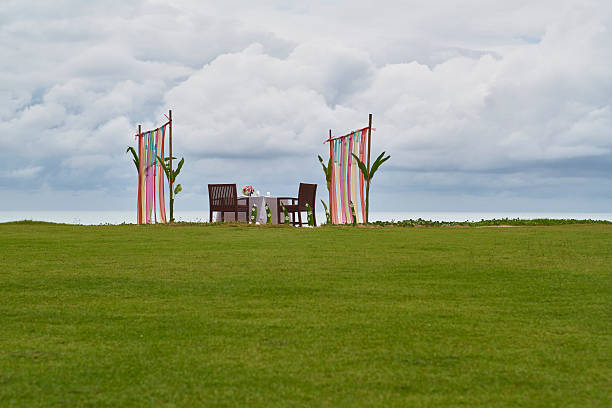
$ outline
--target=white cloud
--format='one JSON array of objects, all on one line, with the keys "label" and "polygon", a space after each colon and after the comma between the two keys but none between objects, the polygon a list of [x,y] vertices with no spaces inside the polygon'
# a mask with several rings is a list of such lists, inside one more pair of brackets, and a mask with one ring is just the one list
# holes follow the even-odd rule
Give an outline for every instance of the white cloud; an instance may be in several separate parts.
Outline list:
[{"label": "white cloud", "polygon": [[[425,191],[465,189],[474,194],[524,193],[530,182],[546,194],[553,194],[544,186],[582,186],[585,193],[595,194],[596,189],[583,186],[601,184],[603,174],[612,170],[612,75],[611,4],[595,1],[445,2],[382,1],[375,5],[370,2],[258,2],[142,1],[109,3],[64,1],[60,3],[8,1],[0,17],[0,51],[6,56],[0,63],[0,156],[10,166],[46,170],[21,186],[34,189],[46,183],[51,189],[120,185],[123,192],[131,189],[133,166],[124,150],[140,122],[146,128],[158,126],[165,111],[172,107],[175,117],[175,154],[187,156],[183,172],[184,200],[205,201],[204,184],[226,178],[287,190],[303,180],[323,182],[315,155],[326,153],[322,142],[331,127],[337,135],[366,124],[368,112],[374,112],[374,154],[385,149],[393,157],[378,176],[378,188],[386,192],[414,189]],[[554,173],[571,164],[574,177]]]},{"label": "white cloud", "polygon": [[31,178],[37,175],[42,169],[42,167],[38,166],[36,167],[32,167],[22,168],[10,170],[5,170],[0,173],[0,177],[8,179],[24,179]]}]

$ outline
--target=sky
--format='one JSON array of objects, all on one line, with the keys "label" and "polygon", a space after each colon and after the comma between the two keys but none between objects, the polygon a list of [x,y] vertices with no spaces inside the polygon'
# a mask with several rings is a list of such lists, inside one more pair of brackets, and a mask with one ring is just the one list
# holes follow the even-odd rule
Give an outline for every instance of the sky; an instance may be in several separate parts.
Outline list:
[{"label": "sky", "polygon": [[140,123],[147,130],[164,123],[164,114],[173,109],[173,154],[186,162],[177,180],[184,188],[176,199],[175,210],[205,211],[208,207],[207,183],[250,184],[273,195],[296,195],[299,182],[319,183],[318,198],[326,199],[325,179],[316,155],[328,156],[325,140],[330,130],[337,136],[367,126],[369,112],[373,114],[372,156],[385,151],[391,156],[372,180],[371,207],[373,211],[441,211],[612,212],[612,1],[537,0],[321,1],[162,1],[0,0],[0,210],[130,210],[136,207],[137,172],[125,148],[136,145],[134,136]]}]

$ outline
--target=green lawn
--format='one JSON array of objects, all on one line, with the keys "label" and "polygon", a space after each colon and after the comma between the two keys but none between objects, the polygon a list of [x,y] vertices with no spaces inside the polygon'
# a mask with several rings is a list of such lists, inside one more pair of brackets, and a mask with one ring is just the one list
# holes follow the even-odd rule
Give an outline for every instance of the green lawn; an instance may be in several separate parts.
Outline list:
[{"label": "green lawn", "polygon": [[612,401],[612,225],[597,225],[498,228],[303,228],[189,225],[185,226],[77,226],[30,223],[0,224],[0,406],[280,406],[399,406],[610,407]]}]

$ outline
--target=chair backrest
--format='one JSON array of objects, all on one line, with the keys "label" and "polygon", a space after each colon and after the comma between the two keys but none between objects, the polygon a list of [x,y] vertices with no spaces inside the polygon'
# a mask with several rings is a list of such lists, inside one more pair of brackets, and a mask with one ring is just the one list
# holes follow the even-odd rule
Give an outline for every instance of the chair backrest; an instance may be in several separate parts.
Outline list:
[{"label": "chair backrest", "polygon": [[307,203],[310,205],[314,213],[315,208],[316,192],[317,184],[312,184],[300,183],[299,187],[298,196],[298,206],[303,207]]},{"label": "chair backrest", "polygon": [[210,210],[224,210],[233,211],[237,206],[237,189],[236,184],[208,184]]}]

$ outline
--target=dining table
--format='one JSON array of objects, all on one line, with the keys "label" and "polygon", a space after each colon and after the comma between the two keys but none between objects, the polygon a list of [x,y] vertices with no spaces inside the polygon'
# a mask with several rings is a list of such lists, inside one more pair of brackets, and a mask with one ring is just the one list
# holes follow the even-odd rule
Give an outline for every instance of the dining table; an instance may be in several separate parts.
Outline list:
[{"label": "dining table", "polygon": [[[258,196],[252,195],[254,196],[239,196],[239,204],[243,203],[245,198],[248,199],[248,206],[249,210],[248,215],[250,216],[253,205],[257,205],[257,212],[256,223],[263,224],[267,223],[267,216],[265,208],[265,204],[267,203],[271,212],[271,222],[274,224],[278,224],[277,196]],[[234,212],[224,212],[224,221],[235,221],[235,216]],[[246,222],[246,218],[245,213],[238,213],[238,221]],[[221,212],[215,212],[215,221],[220,222],[221,220]]]}]

